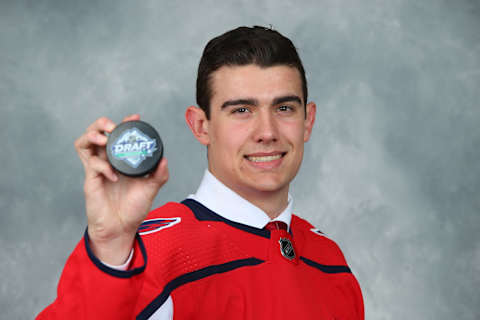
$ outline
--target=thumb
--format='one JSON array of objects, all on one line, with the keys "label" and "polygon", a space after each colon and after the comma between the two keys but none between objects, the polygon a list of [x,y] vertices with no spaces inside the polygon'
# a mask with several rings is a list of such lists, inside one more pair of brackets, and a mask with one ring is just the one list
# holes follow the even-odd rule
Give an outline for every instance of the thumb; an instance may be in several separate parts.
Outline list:
[{"label": "thumb", "polygon": [[155,171],[147,178],[148,182],[148,183],[153,185],[155,189],[159,189],[160,188],[168,181],[169,177],[168,163],[167,158],[163,157]]}]

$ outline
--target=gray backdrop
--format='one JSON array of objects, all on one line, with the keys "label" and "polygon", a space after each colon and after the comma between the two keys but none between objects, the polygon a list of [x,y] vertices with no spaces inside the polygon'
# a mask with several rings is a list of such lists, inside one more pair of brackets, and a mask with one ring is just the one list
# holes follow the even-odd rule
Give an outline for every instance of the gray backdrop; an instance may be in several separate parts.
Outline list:
[{"label": "gray backdrop", "polygon": [[367,319],[480,319],[480,195],[480,109],[480,1],[416,1],[266,1],[152,1],[11,1],[0,1],[0,115],[1,151],[0,179],[1,319],[30,319],[54,299],[60,273],[67,257],[84,232],[83,171],[72,143],[94,119],[104,115],[116,121],[135,111],[158,128],[164,140],[172,178],[156,198],[156,206],[170,200],[179,201],[195,190],[206,165],[204,149],[194,139],[184,123],[184,108],[194,103],[196,67],[206,40],[238,25],[271,25],[295,41],[307,69],[311,100],[318,104],[317,120],[301,171],[293,185],[295,212],[308,219],[340,244],[363,289]]}]

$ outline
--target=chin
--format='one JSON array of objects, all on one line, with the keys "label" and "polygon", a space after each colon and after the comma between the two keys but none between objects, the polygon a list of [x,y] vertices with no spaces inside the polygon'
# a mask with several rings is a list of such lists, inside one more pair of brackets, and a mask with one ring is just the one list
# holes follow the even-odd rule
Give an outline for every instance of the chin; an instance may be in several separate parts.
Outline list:
[{"label": "chin", "polygon": [[285,188],[286,184],[287,186],[289,184],[282,180],[284,179],[273,179],[258,177],[260,178],[255,179],[252,184],[252,188],[261,192],[272,192],[279,191]]}]

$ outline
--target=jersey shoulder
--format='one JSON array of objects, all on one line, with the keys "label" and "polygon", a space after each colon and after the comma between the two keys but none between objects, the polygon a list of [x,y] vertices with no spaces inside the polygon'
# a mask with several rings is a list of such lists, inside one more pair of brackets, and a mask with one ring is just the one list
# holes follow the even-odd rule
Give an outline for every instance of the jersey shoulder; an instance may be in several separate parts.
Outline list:
[{"label": "jersey shoulder", "polygon": [[242,259],[248,257],[228,235],[224,223],[217,221],[203,220],[194,213],[191,208],[183,203],[170,202],[150,212],[139,228],[138,231],[145,246],[151,265],[159,265],[177,270],[185,267],[206,266],[224,263],[227,261]]},{"label": "jersey shoulder", "polygon": [[185,217],[190,216],[191,210],[190,212],[189,208],[184,205],[180,203],[174,202],[168,202],[162,206],[152,210],[147,216],[146,220],[147,219],[162,217],[164,217],[185,216]]},{"label": "jersey shoulder", "polygon": [[332,265],[346,265],[347,263],[341,250],[337,243],[326,235],[321,231],[306,220],[296,215],[292,215],[291,227],[294,238],[299,238],[303,253],[306,257],[325,264]]}]

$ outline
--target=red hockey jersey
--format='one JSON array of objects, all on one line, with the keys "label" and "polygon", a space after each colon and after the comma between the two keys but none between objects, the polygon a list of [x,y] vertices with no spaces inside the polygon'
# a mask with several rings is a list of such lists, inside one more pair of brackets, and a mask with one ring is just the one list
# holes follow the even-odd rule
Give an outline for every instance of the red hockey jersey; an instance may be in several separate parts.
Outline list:
[{"label": "red hockey jersey", "polygon": [[104,265],[91,252],[87,233],[68,259],[59,282],[57,299],[40,314],[36,319],[149,319],[171,297],[173,304],[173,319],[364,319],[363,303],[360,288],[337,245],[303,219],[293,215],[289,231],[259,229],[231,221],[224,218],[192,199],[188,199],[180,203],[169,203],[151,212],[139,229],[131,267],[126,271],[115,270]]}]

